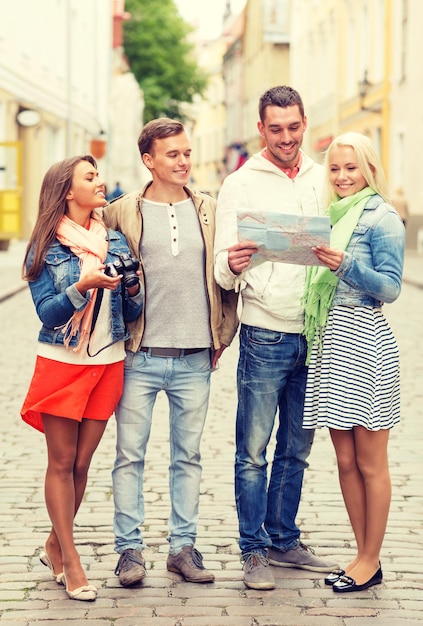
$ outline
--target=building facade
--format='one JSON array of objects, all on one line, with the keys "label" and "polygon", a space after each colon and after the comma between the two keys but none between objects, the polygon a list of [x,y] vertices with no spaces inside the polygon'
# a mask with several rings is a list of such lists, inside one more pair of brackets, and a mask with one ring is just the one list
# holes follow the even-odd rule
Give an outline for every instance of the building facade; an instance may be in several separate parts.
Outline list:
[{"label": "building facade", "polygon": [[[269,87],[279,84],[290,84],[300,92],[305,104],[308,126],[304,139],[304,149],[317,160],[321,160],[325,149],[335,135],[351,130],[367,134],[377,147],[385,170],[393,200],[399,197],[408,207],[406,244],[408,248],[423,248],[423,189],[418,186],[419,151],[423,134],[423,115],[418,107],[419,97],[423,90],[423,65],[420,61],[420,44],[423,21],[423,2],[419,0],[246,0],[241,30],[227,47],[223,58],[222,69],[225,86],[224,160],[231,163],[225,173],[230,172],[241,151],[250,154],[260,149],[261,139],[257,131],[257,106],[260,95]],[[207,109],[203,106],[201,115],[207,119]],[[228,36],[223,28],[222,37]]]},{"label": "building facade", "polygon": [[[29,0],[3,0],[0,4],[0,241],[8,238],[7,228],[13,221],[12,235],[27,238],[32,230],[38,210],[38,195],[42,177],[52,163],[69,155],[90,152],[90,147],[103,145],[108,128],[108,96],[110,85],[112,9],[111,0],[40,0],[36,2]],[[11,214],[17,208],[16,219]]]}]

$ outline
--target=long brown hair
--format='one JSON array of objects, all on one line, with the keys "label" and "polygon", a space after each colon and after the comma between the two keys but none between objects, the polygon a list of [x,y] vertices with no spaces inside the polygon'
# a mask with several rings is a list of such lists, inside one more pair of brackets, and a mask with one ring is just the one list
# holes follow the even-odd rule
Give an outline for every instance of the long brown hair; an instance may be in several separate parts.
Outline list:
[{"label": "long brown hair", "polygon": [[[90,155],[82,155],[68,158],[56,163],[49,168],[45,175],[41,186],[39,198],[39,211],[35,225],[27,247],[23,263],[22,275],[25,280],[32,281],[39,277],[43,269],[46,251],[54,243],[59,222],[66,213],[67,205],[66,198],[72,185],[74,169],[81,161],[87,161],[97,169],[96,160]],[[27,268],[28,257],[31,250],[31,265]]]}]

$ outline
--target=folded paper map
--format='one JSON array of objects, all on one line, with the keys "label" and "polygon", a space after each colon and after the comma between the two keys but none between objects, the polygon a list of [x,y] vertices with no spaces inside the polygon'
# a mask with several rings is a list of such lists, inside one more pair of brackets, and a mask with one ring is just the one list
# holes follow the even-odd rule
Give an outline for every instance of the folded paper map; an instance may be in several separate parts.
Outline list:
[{"label": "folded paper map", "polygon": [[289,214],[282,214],[268,211],[239,209],[237,213],[239,241],[248,240],[255,242],[259,252],[253,255],[248,270],[266,261],[305,265],[318,265],[322,264],[312,250],[315,245],[330,245],[330,221],[328,216],[309,216]]}]

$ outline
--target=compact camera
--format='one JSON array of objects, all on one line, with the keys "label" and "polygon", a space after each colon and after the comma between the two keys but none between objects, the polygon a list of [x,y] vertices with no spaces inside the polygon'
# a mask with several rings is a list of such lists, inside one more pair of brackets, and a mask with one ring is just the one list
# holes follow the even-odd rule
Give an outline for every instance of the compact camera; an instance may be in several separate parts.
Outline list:
[{"label": "compact camera", "polygon": [[122,275],[122,283],[125,288],[129,288],[137,285],[139,281],[139,278],[136,272],[139,267],[139,260],[124,253],[119,253],[119,259],[112,263],[106,264],[105,270],[105,274],[112,277]]}]

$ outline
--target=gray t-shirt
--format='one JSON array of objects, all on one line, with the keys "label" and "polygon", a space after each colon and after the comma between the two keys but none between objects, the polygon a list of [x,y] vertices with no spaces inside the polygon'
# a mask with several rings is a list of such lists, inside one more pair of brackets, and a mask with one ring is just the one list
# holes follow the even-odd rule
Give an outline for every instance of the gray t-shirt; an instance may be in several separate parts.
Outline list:
[{"label": "gray t-shirt", "polygon": [[144,199],[142,204],[143,222],[143,232],[140,250],[145,270],[145,328],[142,341],[142,347],[185,348],[208,348],[211,344],[208,297],[206,292],[204,246],[201,230],[193,202],[189,199],[173,204],[158,203]]}]

